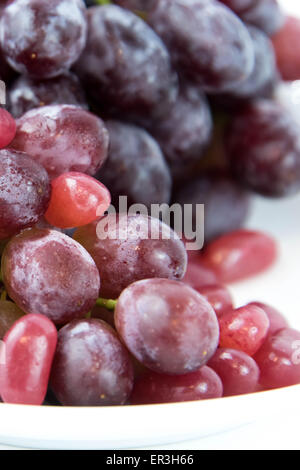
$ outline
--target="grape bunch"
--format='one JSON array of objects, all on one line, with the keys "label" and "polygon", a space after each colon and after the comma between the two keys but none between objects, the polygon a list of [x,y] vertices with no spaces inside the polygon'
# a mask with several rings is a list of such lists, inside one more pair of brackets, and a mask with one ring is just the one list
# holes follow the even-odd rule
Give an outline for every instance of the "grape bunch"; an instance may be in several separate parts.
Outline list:
[{"label": "grape bunch", "polygon": [[[0,108],[0,338],[5,344],[5,361],[0,363],[0,398],[7,403],[42,405],[46,401],[61,406],[101,406],[149,404],[211,399],[256,392],[300,383],[300,366],[293,347],[300,339],[300,333],[291,327],[282,313],[257,299],[246,305],[236,305],[228,285],[259,275],[276,264],[279,250],[271,234],[243,228],[251,207],[253,193],[276,199],[300,192],[300,115],[295,97],[295,84],[286,82],[300,79],[300,67],[297,40],[300,24],[296,18],[286,18],[276,0],[89,0],[15,0],[0,3],[0,77],[7,85],[7,103]],[[202,228],[204,249],[190,249]],[[204,205],[203,220],[198,218],[198,205]],[[179,229],[191,225],[192,235]],[[165,217],[168,209],[174,210],[174,216]]]}]

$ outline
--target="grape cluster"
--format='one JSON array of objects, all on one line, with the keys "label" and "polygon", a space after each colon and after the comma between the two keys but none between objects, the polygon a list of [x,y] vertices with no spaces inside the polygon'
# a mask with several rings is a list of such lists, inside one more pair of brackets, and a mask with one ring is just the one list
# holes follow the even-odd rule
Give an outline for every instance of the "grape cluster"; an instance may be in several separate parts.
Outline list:
[{"label": "grape cluster", "polygon": [[[294,346],[300,335],[275,308],[258,301],[237,307],[226,284],[261,274],[277,261],[278,247],[271,235],[242,228],[249,212],[252,192],[275,198],[296,194],[300,189],[300,164],[299,111],[295,104],[293,84],[282,84],[282,79],[300,80],[300,66],[291,50],[300,23],[293,18],[286,19],[275,0],[118,0],[111,2],[72,0],[13,0],[0,6],[0,76],[7,84],[7,108],[0,108],[0,339],[5,342],[6,364],[0,363],[0,396],[4,402],[41,405],[52,393],[56,404],[68,406],[101,406],[174,402],[217,398],[300,383],[300,362],[294,360]],[[189,221],[195,234],[199,228],[197,205],[204,204],[204,250],[189,251],[192,240],[178,229],[178,220],[162,217],[168,204],[179,209],[182,225],[186,222],[185,206],[190,206]],[[125,197],[130,210],[124,210],[121,197]]]}]

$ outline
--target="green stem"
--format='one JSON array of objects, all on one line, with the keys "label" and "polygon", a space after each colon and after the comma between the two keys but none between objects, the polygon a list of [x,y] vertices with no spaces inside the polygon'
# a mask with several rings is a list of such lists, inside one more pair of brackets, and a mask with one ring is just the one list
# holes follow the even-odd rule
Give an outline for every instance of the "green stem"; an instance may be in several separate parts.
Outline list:
[{"label": "green stem", "polygon": [[96,302],[96,305],[102,307],[106,308],[107,310],[114,311],[117,303],[117,300],[108,299],[98,298]]},{"label": "green stem", "polygon": [[96,3],[99,5],[105,5],[113,3],[110,1],[112,0],[96,0]]},{"label": "green stem", "polygon": [[6,290],[3,290],[1,293],[0,300],[2,301],[6,301],[7,299],[7,294]]}]

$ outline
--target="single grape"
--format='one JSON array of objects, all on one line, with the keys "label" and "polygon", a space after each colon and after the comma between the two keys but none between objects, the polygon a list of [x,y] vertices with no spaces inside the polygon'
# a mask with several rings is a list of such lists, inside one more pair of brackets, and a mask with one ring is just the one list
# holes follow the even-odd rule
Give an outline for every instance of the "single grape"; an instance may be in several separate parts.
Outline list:
[{"label": "single grape", "polygon": [[65,173],[54,179],[51,183],[52,189],[50,201],[48,208],[45,214],[45,219],[55,227],[64,228],[69,228],[82,226],[92,222],[104,214],[110,205],[111,200],[109,191],[106,187],[94,178],[86,174],[75,172]]},{"label": "single grape", "polygon": [[0,393],[4,402],[22,404],[41,405],[45,399],[51,367],[57,341],[57,331],[53,323],[43,315],[35,314],[30,314],[24,316],[17,321],[7,333],[4,338],[4,345],[5,363],[0,363]]},{"label": "single grape", "polygon": [[260,382],[263,387],[267,389],[277,388],[296,384],[300,383],[300,362],[299,358],[300,344],[300,332],[290,328],[286,328],[280,330],[275,334],[267,339],[265,343],[254,357],[261,371]]},{"label": "single grape", "polygon": [[10,113],[3,108],[0,108],[0,149],[2,149],[9,145],[14,138],[16,133],[16,123],[14,119]]},{"label": "single grape", "polygon": [[188,166],[196,162],[200,159],[210,140],[212,135],[212,117],[208,103],[204,95],[199,88],[189,85],[183,85],[178,98],[172,107],[170,111],[164,118],[152,121],[150,130],[152,134],[158,142],[174,174],[180,174]]},{"label": "single grape", "polygon": [[120,337],[134,357],[145,366],[154,371],[160,373],[174,375],[185,374],[196,370],[206,364],[217,348],[219,337],[219,328],[217,318],[213,309],[204,297],[199,294],[188,285],[167,279],[154,279],[140,280],[132,284],[123,291],[118,300],[115,311],[115,324]]},{"label": "single grape", "polygon": [[130,404],[136,405],[141,404],[169,403],[218,398],[222,396],[223,392],[223,388],[221,380],[217,374],[210,367],[204,366],[197,371],[188,374],[177,376],[164,375],[151,372],[146,373],[139,378],[135,384],[130,399]]},{"label": "single grape", "polygon": [[38,0],[15,0],[7,5],[1,16],[1,47],[8,62],[17,72],[41,79],[50,78],[60,75],[70,68],[78,58],[86,44],[87,26],[85,14],[85,4],[80,0],[48,0],[47,2]]},{"label": "single grape", "polygon": [[281,197],[293,194],[300,190],[300,142],[298,128],[298,124],[294,119],[293,115],[279,103],[265,100],[258,100],[245,106],[235,114],[227,132],[226,139],[227,154],[231,165],[232,170],[238,181],[248,188],[265,196],[274,197]]},{"label": "single grape", "polygon": [[71,105],[51,105],[30,110],[17,120],[17,135],[11,144],[12,148],[28,153],[33,158],[41,163],[47,170],[52,179],[66,172],[74,171],[94,175],[104,162],[107,156],[109,136],[102,120],[95,115],[79,107]]},{"label": "single grape", "polygon": [[110,214],[100,220],[75,230],[74,239],[81,243],[94,259],[101,276],[101,288],[100,293],[102,297],[114,299],[118,297],[122,290],[135,281],[147,278],[157,277],[178,280],[182,279],[186,271],[187,257],[185,247],[177,235],[168,226],[157,219],[142,215]]},{"label": "single grape", "polygon": [[151,204],[169,203],[171,194],[171,179],[170,172],[163,155],[156,141],[144,130],[136,126],[116,121],[111,120],[104,122],[109,132],[110,143],[107,160],[96,176],[110,189],[113,204],[118,208],[118,200],[119,196],[127,196],[127,201],[129,205],[137,203],[144,204],[150,208]]},{"label": "single grape", "polygon": [[83,107],[84,109],[88,109],[84,91],[79,82],[78,78],[74,74],[66,73],[58,77],[46,80],[35,80],[26,76],[20,76],[12,85],[8,90],[8,94],[7,98],[9,111],[16,118],[20,117],[28,111],[36,107],[58,104],[69,104]]},{"label": "single grape", "polygon": [[188,0],[160,0],[157,6],[149,15],[148,20],[150,24],[166,44],[171,53],[173,61],[178,70],[210,92],[220,92],[241,82],[249,76],[252,71],[254,63],[254,54],[252,41],[246,27],[234,13],[225,6],[214,0]]},{"label": "single grape", "polygon": [[202,286],[201,283],[199,287],[194,286],[194,289],[198,291],[201,295],[205,297],[207,301],[211,304],[215,312],[219,318],[227,312],[233,309],[233,300],[231,295],[228,289],[224,286],[219,284],[211,285],[206,285]]},{"label": "single grape", "polygon": [[264,33],[254,26],[249,26],[248,28],[254,47],[255,59],[253,71],[248,78],[229,91],[229,97],[236,100],[246,100],[258,97],[267,98],[271,97],[279,80],[274,51],[271,40]]},{"label": "single grape", "polygon": [[268,336],[272,336],[280,330],[280,329],[289,328],[289,324],[287,320],[278,310],[271,306],[264,303],[258,302],[252,302],[248,305],[253,305],[257,306],[263,310],[266,314],[269,320],[270,324],[268,332]]},{"label": "single grape", "polygon": [[47,173],[43,167],[24,153],[18,152],[11,149],[0,150],[0,239],[5,239],[25,228],[36,224],[40,218],[45,212],[48,206],[50,197],[50,183]]},{"label": "single grape", "polygon": [[166,112],[177,97],[177,77],[171,67],[169,54],[164,44],[151,28],[140,18],[128,10],[122,9],[114,4],[89,8],[87,14],[89,29],[87,45],[76,66],[76,71],[85,84],[93,98],[105,109],[113,113],[123,114],[127,117],[155,117]]},{"label": "single grape", "polygon": [[61,404],[69,406],[90,406],[123,405],[127,400],[132,390],[133,384],[133,368],[127,351],[120,341],[115,332],[110,326],[100,320],[92,319],[73,321],[59,330],[57,348],[53,364],[50,383],[55,395]]},{"label": "single grape", "polygon": [[224,235],[209,244],[206,249],[203,257],[203,261],[206,266],[215,272],[219,282],[228,283],[238,281],[259,274],[267,269],[274,264],[277,256],[277,246],[275,241],[268,235],[261,232],[241,229]]},{"label": "single grape", "polygon": [[250,206],[250,200],[249,193],[238,184],[230,177],[214,172],[206,172],[190,181],[179,186],[175,191],[173,197],[173,203],[179,203],[183,209],[185,204],[192,205],[192,224],[194,232],[197,228],[197,223],[196,212],[197,204],[204,204],[204,241],[208,242],[221,235],[239,228],[243,225],[247,218]]},{"label": "single grape", "polygon": [[230,310],[225,313],[219,318],[220,334],[220,347],[225,348],[229,348],[243,351],[250,356],[252,356],[257,352],[264,342],[268,335],[270,324],[269,318],[263,309],[253,304],[248,304],[246,306]]},{"label": "single grape", "polygon": [[100,285],[99,273],[93,260],[84,248],[70,237],[55,230],[39,229],[34,228],[23,232],[9,241],[2,256],[2,275],[6,289],[11,299],[27,313],[36,312],[46,315],[56,324],[63,324],[75,318],[82,317],[89,312],[98,297]]},{"label": "single grape", "polygon": [[259,368],[254,359],[242,351],[226,348],[219,348],[208,363],[209,367],[213,369],[219,376],[221,378],[224,390],[224,396],[231,396],[243,394],[252,393],[258,390],[260,373]]},{"label": "single grape", "polygon": [[198,288],[201,286],[214,285],[217,283],[217,279],[216,275],[213,270],[210,269],[202,263],[202,256],[198,256],[198,259],[194,258],[188,262],[187,269],[185,275],[182,280],[185,283],[189,285],[194,288]]},{"label": "single grape", "polygon": [[24,313],[17,305],[10,301],[2,300],[0,300],[0,340],[2,340],[7,332],[12,327],[15,322],[21,318],[24,314]]},{"label": "single grape", "polygon": [[283,79],[291,81],[300,79],[300,65],[298,41],[300,30],[300,20],[298,17],[288,16],[283,26],[272,39],[277,61],[278,68]]},{"label": "single grape", "polygon": [[254,25],[270,36],[277,32],[284,25],[284,16],[282,11],[280,8],[277,0],[219,0],[230,8],[238,15],[239,15],[244,22]]}]

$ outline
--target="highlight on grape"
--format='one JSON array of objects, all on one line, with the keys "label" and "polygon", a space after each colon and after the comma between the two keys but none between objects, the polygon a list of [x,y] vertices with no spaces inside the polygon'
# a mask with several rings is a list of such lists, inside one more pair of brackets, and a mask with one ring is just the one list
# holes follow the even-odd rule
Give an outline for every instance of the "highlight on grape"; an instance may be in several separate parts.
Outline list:
[{"label": "highlight on grape", "polygon": [[[150,230],[142,233],[138,219],[135,225],[130,224],[130,230],[131,236],[135,232],[137,238],[157,240],[160,239],[170,239],[176,237],[183,239],[187,250],[193,251],[202,249],[204,245],[204,218],[205,204],[179,204],[175,203],[171,205],[165,203],[161,204],[151,204],[150,208],[143,204],[133,204],[128,207],[128,200],[127,196],[119,196],[119,208],[111,204],[106,212],[111,217],[104,217],[99,220],[96,231],[99,239],[104,240],[108,238],[114,240],[119,239],[123,240],[128,238],[128,224],[126,224],[126,216],[139,215],[149,217]],[[169,230],[159,230],[157,225],[154,221],[158,219],[163,222],[166,226],[174,228],[174,232]],[[117,221],[122,216],[122,223],[121,230]],[[96,215],[103,215],[100,212]]]}]

